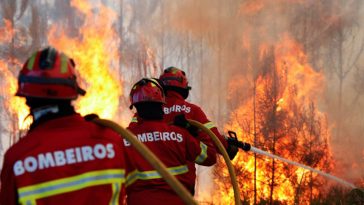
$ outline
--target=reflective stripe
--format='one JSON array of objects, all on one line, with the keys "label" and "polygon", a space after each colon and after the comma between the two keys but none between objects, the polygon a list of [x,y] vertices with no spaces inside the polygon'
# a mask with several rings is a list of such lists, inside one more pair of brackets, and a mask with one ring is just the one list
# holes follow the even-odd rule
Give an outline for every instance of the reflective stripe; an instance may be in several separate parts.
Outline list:
[{"label": "reflective stripe", "polygon": [[34,65],[35,60],[37,53],[34,53],[29,60],[27,64],[27,66],[28,70],[32,70]]},{"label": "reflective stripe", "polygon": [[200,145],[201,151],[200,155],[196,157],[195,162],[198,164],[200,164],[204,162],[207,157],[207,147],[204,143],[200,142]]},{"label": "reflective stripe", "polygon": [[111,200],[109,204],[112,205],[118,205],[119,203],[119,199],[122,183],[113,183],[112,186],[112,192],[113,192]]},{"label": "reflective stripe", "polygon": [[[147,171],[143,171],[135,170],[133,171],[127,175],[126,180],[126,186],[128,186],[132,184],[139,179],[140,180],[144,180],[157,179],[162,178],[160,174],[155,170]],[[188,172],[188,168],[187,165],[182,165],[180,166],[167,168],[168,171],[173,175],[178,175],[183,174]]]},{"label": "reflective stripe", "polygon": [[85,188],[99,185],[112,184],[112,191],[113,189],[112,197],[109,204],[118,204],[119,198],[119,193],[122,185],[125,181],[125,170],[121,169],[108,169],[110,170],[93,171],[70,177],[49,181],[37,184],[24,187],[18,189],[19,203],[24,204],[36,204],[35,200],[47,197],[66,193],[79,190]]},{"label": "reflective stripe", "polygon": [[67,69],[68,63],[68,58],[64,55],[62,53],[61,58],[61,73],[65,73],[69,70]]},{"label": "reflective stripe", "polygon": [[138,121],[137,117],[133,117],[131,121],[132,122],[138,122]]},{"label": "reflective stripe", "polygon": [[26,205],[36,205],[36,201],[34,200],[28,200],[26,203]]},{"label": "reflective stripe", "polygon": [[204,124],[205,127],[209,129],[216,127],[213,122],[208,122]]}]

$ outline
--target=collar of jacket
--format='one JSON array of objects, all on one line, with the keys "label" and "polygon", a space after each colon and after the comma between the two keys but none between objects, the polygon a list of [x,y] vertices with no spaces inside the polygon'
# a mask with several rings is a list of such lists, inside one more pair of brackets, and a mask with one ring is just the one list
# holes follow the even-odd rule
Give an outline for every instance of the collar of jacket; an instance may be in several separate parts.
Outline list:
[{"label": "collar of jacket", "polygon": [[59,112],[59,107],[56,105],[52,105],[54,106],[46,106],[42,107],[32,110],[34,121],[37,121],[44,116],[50,114],[50,113],[55,114]]},{"label": "collar of jacket", "polygon": [[[40,124],[41,124],[50,120],[66,116],[70,115],[75,114],[75,112],[74,108],[70,105],[63,106],[57,105],[53,105],[55,106],[48,106],[40,108],[36,110],[32,110],[32,114],[34,118],[29,130],[32,130]],[[33,113],[37,113],[36,115]]]},{"label": "collar of jacket", "polygon": [[172,90],[168,90],[166,94],[167,98],[168,97],[176,98],[184,100],[183,96],[177,92]]}]

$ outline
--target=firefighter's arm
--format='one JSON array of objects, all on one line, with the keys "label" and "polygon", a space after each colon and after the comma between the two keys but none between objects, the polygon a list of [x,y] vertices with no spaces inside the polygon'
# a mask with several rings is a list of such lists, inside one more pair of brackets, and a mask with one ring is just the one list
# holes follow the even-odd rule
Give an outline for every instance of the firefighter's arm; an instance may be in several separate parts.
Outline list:
[{"label": "firefighter's arm", "polygon": [[0,204],[3,205],[13,205],[17,204],[18,198],[17,192],[15,184],[15,178],[13,174],[12,167],[8,162],[8,161],[5,155],[4,161],[3,168],[1,172],[1,180],[0,199]]},{"label": "firefighter's arm", "polygon": [[188,160],[196,163],[197,164],[207,166],[211,166],[215,164],[216,162],[216,150],[212,147],[208,146],[204,143],[203,142],[198,140],[189,134],[190,133],[185,132],[186,146],[187,158]]},{"label": "firefighter's arm", "polygon": [[[228,143],[226,139],[223,135],[221,135],[216,126],[213,122],[208,119],[206,115],[202,110],[201,108],[197,107],[194,110],[194,119],[204,125],[204,126],[212,131],[220,141],[222,143],[229,155],[230,156],[235,156],[233,150],[237,150],[237,147],[236,149],[230,145]],[[220,151],[219,154],[221,154]],[[236,155],[236,152],[235,153]]]},{"label": "firefighter's arm", "polygon": [[187,120],[184,114],[179,114],[181,115],[176,115],[174,119],[173,124],[179,127],[186,129],[192,136],[197,137],[198,135],[198,128],[191,125]]},{"label": "firefighter's arm", "polygon": [[184,114],[179,115],[175,116],[173,124],[180,127],[185,129],[188,130],[191,135],[208,146],[216,149],[212,140],[208,135],[200,130],[196,127],[191,125],[186,119]]},{"label": "firefighter's arm", "polygon": [[[192,135],[201,141],[207,146],[212,148],[212,147],[216,150],[218,150],[216,146],[214,144],[212,140],[207,134],[202,132],[196,127],[191,125],[187,120],[183,114],[179,115],[177,115],[174,120],[174,125],[187,129],[191,135]],[[228,142],[227,138],[223,137],[218,131],[216,127],[212,122],[207,119],[205,114],[204,114],[200,108],[196,110],[200,110],[200,114],[197,116],[200,116],[199,120],[204,121],[209,121],[203,125],[211,130],[219,139],[222,143],[226,150],[229,156],[230,160],[231,160],[237,155],[238,151],[238,147],[237,147],[233,144]],[[221,154],[220,152],[217,153]]]}]

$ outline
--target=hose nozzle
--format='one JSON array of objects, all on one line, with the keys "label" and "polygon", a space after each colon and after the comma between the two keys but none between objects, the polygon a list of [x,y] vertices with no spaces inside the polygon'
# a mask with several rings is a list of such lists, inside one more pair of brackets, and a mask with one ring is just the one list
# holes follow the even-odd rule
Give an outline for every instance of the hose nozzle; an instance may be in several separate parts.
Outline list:
[{"label": "hose nozzle", "polygon": [[243,142],[238,140],[237,137],[236,132],[232,131],[228,131],[229,137],[227,140],[228,142],[229,143],[245,151],[249,151],[251,149],[251,145],[249,143]]}]

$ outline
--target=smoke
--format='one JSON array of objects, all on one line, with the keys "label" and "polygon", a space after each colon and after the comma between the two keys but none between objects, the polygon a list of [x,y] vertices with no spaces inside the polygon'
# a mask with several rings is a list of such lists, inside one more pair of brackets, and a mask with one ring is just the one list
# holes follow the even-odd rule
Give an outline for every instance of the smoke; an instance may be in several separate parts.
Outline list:
[{"label": "smoke", "polygon": [[[169,23],[168,27],[181,34],[189,35],[194,41],[201,42],[204,48],[201,52],[209,56],[201,64],[210,66],[196,67],[192,68],[200,70],[201,75],[208,73],[205,77],[210,82],[195,80],[193,86],[201,83],[198,97],[202,99],[210,99],[208,104],[203,100],[202,106],[210,111],[209,113],[220,125],[227,121],[229,113],[252,93],[252,82],[256,76],[261,74],[265,68],[259,63],[262,56],[262,50],[268,50],[284,37],[288,35],[302,46],[314,70],[324,74],[327,83],[321,87],[325,90],[325,95],[317,96],[320,109],[327,114],[331,128],[333,154],[337,162],[336,172],[342,176],[354,181],[363,176],[364,169],[363,165],[362,152],[364,145],[361,134],[364,127],[361,115],[363,104],[362,78],[363,74],[363,1],[315,1],[305,0],[295,1],[291,0],[269,1],[262,0],[258,1],[195,1],[191,0],[177,3],[165,3],[165,9],[169,11],[167,18]],[[204,95],[205,91],[209,87],[214,87],[214,93],[208,92],[208,96]]]},{"label": "smoke", "polygon": [[[120,38],[118,53],[120,79],[123,83],[123,94],[120,98],[122,106],[128,104],[127,96],[131,85],[142,77],[158,77],[163,68],[170,66],[180,67],[186,71],[193,89],[189,100],[201,106],[211,120],[215,121],[221,132],[230,118],[230,113],[252,97],[254,81],[267,72],[263,60],[275,46],[287,36],[299,45],[305,53],[308,62],[314,70],[324,76],[325,82],[320,89],[324,89],[324,93],[316,96],[319,110],[327,115],[332,138],[331,143],[337,165],[334,171],[340,176],[350,180],[355,183],[359,178],[363,178],[364,168],[364,143],[361,136],[364,129],[364,122],[361,113],[364,107],[363,97],[364,93],[363,20],[363,0],[278,0],[274,1],[268,0],[187,0],[181,1],[153,0],[143,1],[127,0],[119,1],[92,1],[106,4],[116,12],[118,20],[112,24]],[[82,19],[72,7],[69,1],[53,1],[46,3],[42,1],[14,1],[9,0],[1,4],[1,18],[11,22],[17,28],[21,27],[23,32],[15,34],[15,42],[1,43],[1,48],[17,45],[19,52],[12,52],[14,56],[22,61],[35,49],[48,44],[46,36],[50,29],[50,24],[62,22],[71,36],[78,36]],[[118,107],[125,113],[128,107]],[[0,56],[4,60],[11,54]],[[2,22],[1,27],[6,27]]]}]

